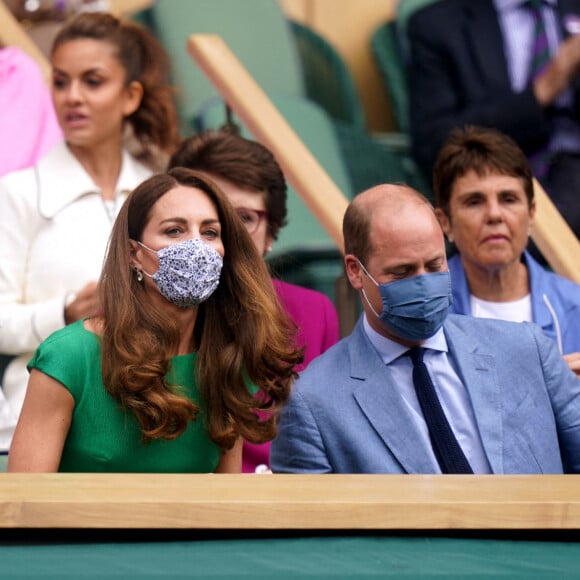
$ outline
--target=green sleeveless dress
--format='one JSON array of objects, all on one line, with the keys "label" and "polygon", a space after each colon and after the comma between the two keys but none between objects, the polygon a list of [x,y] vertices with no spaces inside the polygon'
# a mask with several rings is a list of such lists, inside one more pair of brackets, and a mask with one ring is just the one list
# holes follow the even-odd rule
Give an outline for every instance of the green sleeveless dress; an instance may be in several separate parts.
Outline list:
[{"label": "green sleeveless dress", "polygon": [[204,422],[205,413],[201,403],[194,372],[197,353],[173,357],[167,382],[182,386],[186,395],[202,407],[195,422],[191,422],[185,432],[174,441],[154,440],[148,444],[141,443],[141,433],[135,417],[129,412],[123,410],[105,389],[101,373],[101,355],[100,338],[84,328],[83,321],[78,321],[54,333],[39,346],[28,365],[29,369],[36,368],[61,383],[73,396],[75,403],[71,426],[66,439],[59,468],[59,472],[192,473],[202,473],[213,472],[216,468],[220,454],[218,446],[210,440]]}]

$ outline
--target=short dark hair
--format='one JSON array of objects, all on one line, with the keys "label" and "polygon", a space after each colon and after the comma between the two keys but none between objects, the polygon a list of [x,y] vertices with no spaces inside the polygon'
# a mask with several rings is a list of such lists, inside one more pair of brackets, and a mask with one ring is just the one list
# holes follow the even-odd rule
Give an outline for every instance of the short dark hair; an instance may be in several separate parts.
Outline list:
[{"label": "short dark hair", "polygon": [[345,254],[352,254],[365,264],[371,251],[370,242],[370,231],[372,211],[367,204],[355,203],[356,196],[348,205],[344,215],[342,227],[345,250]]},{"label": "short dark hair", "polygon": [[433,174],[433,182],[436,204],[445,214],[449,215],[449,207],[453,186],[456,180],[472,170],[479,176],[491,171],[521,179],[528,202],[531,207],[534,198],[533,181],[533,175],[526,156],[513,139],[497,130],[493,129],[474,126],[467,126],[453,130],[439,152]]},{"label": "short dark hair", "polygon": [[279,165],[270,151],[259,143],[225,130],[209,130],[184,140],[169,160],[169,168],[184,167],[215,175],[231,182],[241,188],[263,193],[268,219],[269,234],[276,240],[280,229],[286,224],[287,210],[286,206],[287,190],[285,178]]}]

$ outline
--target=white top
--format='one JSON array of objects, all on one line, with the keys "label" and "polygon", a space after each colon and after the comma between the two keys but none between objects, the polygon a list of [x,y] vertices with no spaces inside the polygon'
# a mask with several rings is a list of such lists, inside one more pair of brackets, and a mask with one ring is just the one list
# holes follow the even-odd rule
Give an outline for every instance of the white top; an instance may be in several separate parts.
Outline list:
[{"label": "white top", "polygon": [[0,395],[0,450],[4,449],[12,434],[24,397],[28,376],[26,365],[38,345],[53,332],[64,326],[64,306],[68,297],[99,277],[112,223],[128,193],[153,173],[124,151],[114,206],[114,216],[109,213],[99,190],[85,170],[63,142],[56,146],[34,167],[8,174],[0,179],[0,353],[18,355],[9,365],[3,379],[3,390],[11,412],[6,411],[7,404]]},{"label": "white top", "polygon": [[528,294],[524,297],[515,301],[499,302],[491,302],[477,298],[472,295],[470,297],[471,307],[471,311],[474,317],[497,319],[515,322],[532,322],[532,308],[531,295]]}]

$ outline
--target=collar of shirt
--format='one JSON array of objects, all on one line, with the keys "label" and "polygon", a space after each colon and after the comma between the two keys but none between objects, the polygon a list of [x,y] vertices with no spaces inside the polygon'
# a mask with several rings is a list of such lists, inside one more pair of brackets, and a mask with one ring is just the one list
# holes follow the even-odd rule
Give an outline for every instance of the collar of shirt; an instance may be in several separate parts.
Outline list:
[{"label": "collar of shirt", "polygon": [[[37,175],[38,199],[38,205],[40,214],[47,219],[51,219],[64,208],[81,198],[88,195],[100,195],[100,191],[79,161],[71,152],[63,140],[40,160],[34,169]],[[127,151],[123,149],[120,175],[117,182],[116,193],[129,192],[153,173],[131,156]]]},{"label": "collar of shirt", "polygon": [[[370,341],[381,357],[386,366],[409,350],[409,347],[396,342],[375,331],[370,325],[365,315],[363,318],[363,327],[366,334]],[[448,352],[448,347],[442,327],[437,333],[423,342],[421,346],[425,348],[444,352]]]}]

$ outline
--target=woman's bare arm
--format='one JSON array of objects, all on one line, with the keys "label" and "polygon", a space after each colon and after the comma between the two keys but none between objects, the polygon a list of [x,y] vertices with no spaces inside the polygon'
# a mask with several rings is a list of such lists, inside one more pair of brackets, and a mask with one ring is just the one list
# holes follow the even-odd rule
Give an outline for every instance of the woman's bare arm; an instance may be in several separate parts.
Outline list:
[{"label": "woman's bare arm", "polygon": [[218,463],[215,473],[241,473],[242,465],[242,448],[243,440],[239,437],[238,439],[232,448],[222,454]]},{"label": "woman's bare arm", "polygon": [[17,425],[8,458],[8,472],[56,472],[59,466],[64,443],[71,423],[74,406],[74,399],[68,390],[59,382],[36,369],[32,369],[22,410]]}]

